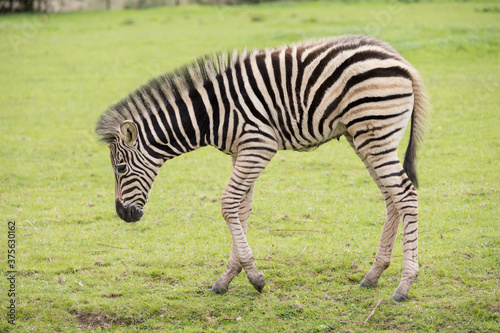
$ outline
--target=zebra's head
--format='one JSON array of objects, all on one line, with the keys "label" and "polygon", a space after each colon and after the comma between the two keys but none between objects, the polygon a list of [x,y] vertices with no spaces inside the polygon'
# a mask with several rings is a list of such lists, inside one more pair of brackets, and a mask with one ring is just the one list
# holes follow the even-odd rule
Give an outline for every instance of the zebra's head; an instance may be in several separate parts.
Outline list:
[{"label": "zebra's head", "polygon": [[115,199],[116,211],[119,217],[127,222],[137,222],[143,215],[143,208],[146,203],[155,178],[160,168],[152,164],[138,148],[138,130],[136,124],[129,120],[125,120],[120,127],[119,134],[109,145],[112,166],[114,170],[115,180]]}]

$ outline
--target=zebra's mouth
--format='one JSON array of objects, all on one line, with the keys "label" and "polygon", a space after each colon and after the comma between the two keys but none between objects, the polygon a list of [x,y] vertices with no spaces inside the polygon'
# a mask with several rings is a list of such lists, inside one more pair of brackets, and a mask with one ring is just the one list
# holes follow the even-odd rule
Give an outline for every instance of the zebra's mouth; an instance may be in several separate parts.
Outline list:
[{"label": "zebra's mouth", "polygon": [[123,204],[120,200],[116,200],[115,203],[116,207],[116,211],[119,217],[126,222],[136,222],[140,220],[143,215],[143,211],[140,207],[135,204],[132,204],[125,206]]}]

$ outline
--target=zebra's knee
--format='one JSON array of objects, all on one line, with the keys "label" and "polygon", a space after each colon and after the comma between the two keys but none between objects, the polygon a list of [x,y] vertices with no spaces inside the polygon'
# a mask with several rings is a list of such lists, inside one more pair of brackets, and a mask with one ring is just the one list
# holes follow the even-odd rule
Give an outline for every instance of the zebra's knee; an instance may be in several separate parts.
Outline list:
[{"label": "zebra's knee", "polygon": [[381,260],[380,260],[376,262],[377,266],[383,270],[385,270],[389,267],[391,263],[390,258],[389,260],[385,259]]},{"label": "zebra's knee", "polygon": [[237,200],[228,195],[227,195],[225,191],[221,198],[221,213],[224,219],[228,222],[230,222],[228,220],[232,215],[236,215],[237,218],[240,207],[240,205]]}]

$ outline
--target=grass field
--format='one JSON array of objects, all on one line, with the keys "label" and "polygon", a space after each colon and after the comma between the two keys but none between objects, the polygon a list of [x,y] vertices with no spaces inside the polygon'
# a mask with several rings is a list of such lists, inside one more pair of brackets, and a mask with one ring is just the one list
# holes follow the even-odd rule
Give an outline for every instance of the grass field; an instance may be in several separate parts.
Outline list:
[{"label": "grass field", "polygon": [[[0,210],[3,227],[0,231],[0,271],[9,271],[7,252],[8,221],[16,221],[15,286],[16,326],[7,323],[9,280],[0,279],[0,331],[29,332],[67,332],[95,329],[115,331],[244,332],[356,332],[376,330],[394,332],[495,332],[500,325],[500,147],[500,8],[496,2],[438,1],[417,3],[348,1],[344,2],[282,3],[235,7],[192,6],[103,12],[71,13],[48,16],[13,15],[0,17]],[[271,47],[294,41],[346,33],[370,33],[388,41],[422,72],[434,110],[426,141],[419,153],[420,200],[419,219],[420,274],[407,303],[397,304],[388,300],[400,280],[402,241],[398,236],[393,261],[375,289],[362,289],[358,286],[373,261],[384,219],[385,204],[363,165],[343,139],[328,143],[311,153],[279,152],[257,184],[248,238],[259,267],[268,280],[264,292],[258,295],[243,274],[235,278],[227,295],[211,295],[209,287],[224,270],[231,246],[230,234],[220,214],[220,197],[231,172],[231,159],[212,148],[205,148],[167,162],[157,179],[142,221],[129,225],[117,218],[114,208],[114,181],[107,148],[97,143],[93,127],[104,109],[149,79],[205,54],[221,50]],[[379,300],[383,300],[368,324],[362,324]],[[297,229],[313,231],[273,231],[277,229]]]}]

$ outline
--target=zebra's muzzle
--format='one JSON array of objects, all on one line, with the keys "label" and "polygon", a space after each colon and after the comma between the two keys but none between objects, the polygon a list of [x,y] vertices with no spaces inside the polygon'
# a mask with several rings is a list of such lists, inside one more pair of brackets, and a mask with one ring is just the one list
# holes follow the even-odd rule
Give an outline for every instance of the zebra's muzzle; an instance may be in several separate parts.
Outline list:
[{"label": "zebra's muzzle", "polygon": [[120,200],[116,200],[115,202],[116,210],[117,213],[120,218],[126,222],[135,222],[140,220],[140,219],[143,215],[143,210],[135,204],[132,204],[125,206],[123,204]]}]

